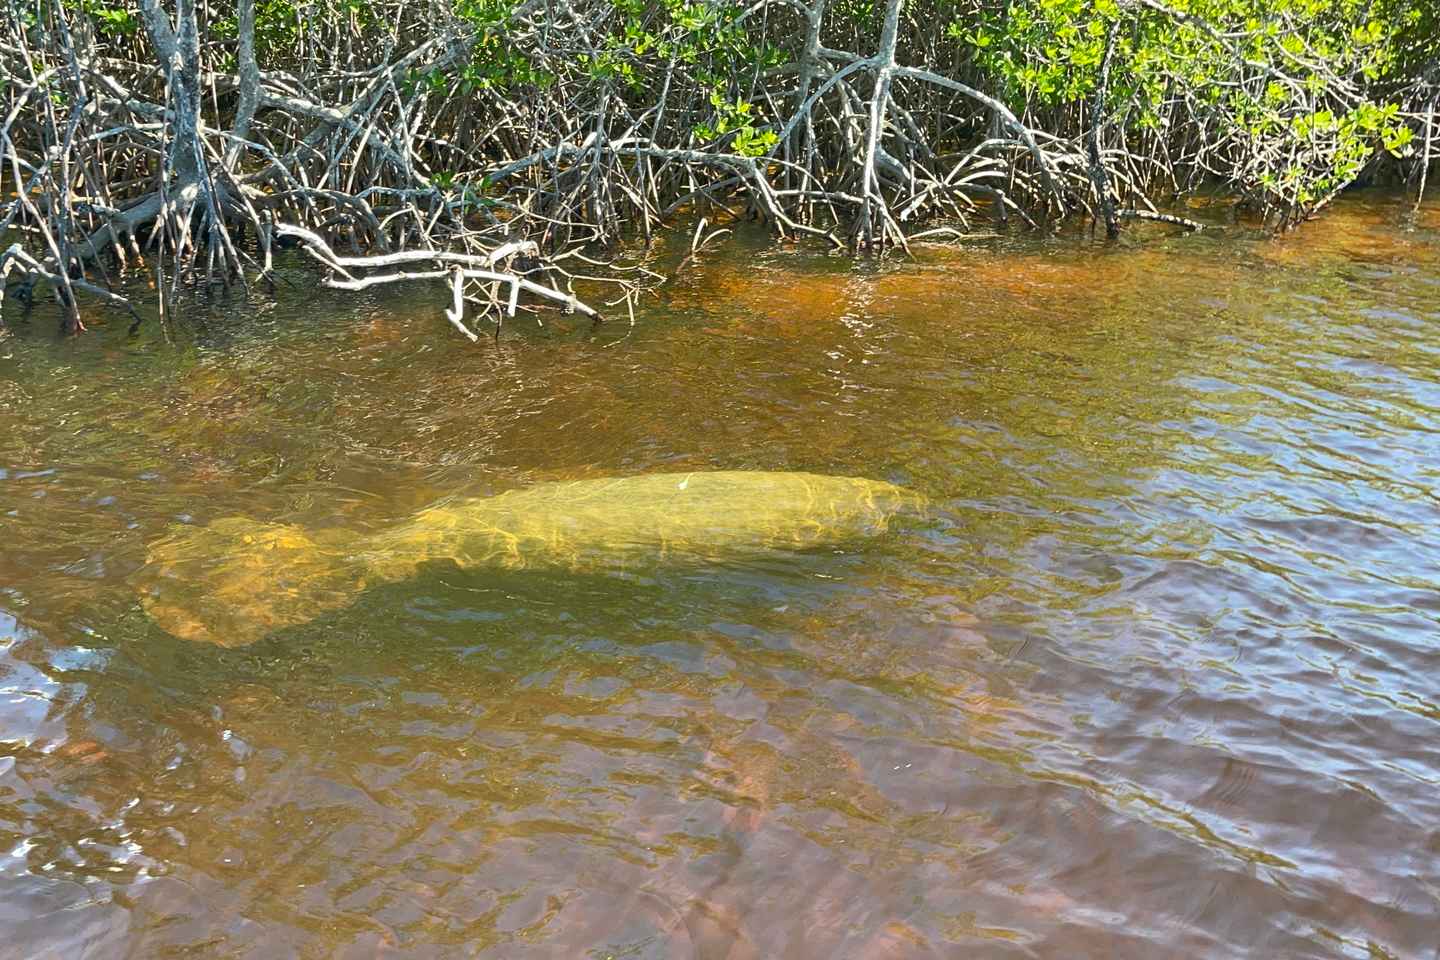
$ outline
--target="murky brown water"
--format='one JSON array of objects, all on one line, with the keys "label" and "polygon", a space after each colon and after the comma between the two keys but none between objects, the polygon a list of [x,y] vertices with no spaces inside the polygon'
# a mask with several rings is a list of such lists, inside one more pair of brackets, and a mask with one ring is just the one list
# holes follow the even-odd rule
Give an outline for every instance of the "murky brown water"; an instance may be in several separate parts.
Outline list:
[{"label": "murky brown water", "polygon": [[[346,299],[302,285],[274,303],[196,310],[185,326],[127,337],[122,321],[60,343],[45,312],[0,340],[0,957],[411,958],[1440,957],[1440,219],[1406,232],[1392,202],[1354,200],[1278,243],[1230,227],[1194,238],[1139,231],[1116,249],[1078,239],[981,242],[877,267],[740,240],[689,268],[636,318],[595,331],[561,319],[473,347],[447,329],[433,300]],[[171,639],[145,618],[127,581],[168,523],[244,514],[282,523],[367,525],[400,518],[444,493],[496,491],[551,479],[705,467],[802,470],[873,477],[918,488],[940,505],[934,519],[856,550],[627,578],[435,568],[250,648],[226,650]]]}]

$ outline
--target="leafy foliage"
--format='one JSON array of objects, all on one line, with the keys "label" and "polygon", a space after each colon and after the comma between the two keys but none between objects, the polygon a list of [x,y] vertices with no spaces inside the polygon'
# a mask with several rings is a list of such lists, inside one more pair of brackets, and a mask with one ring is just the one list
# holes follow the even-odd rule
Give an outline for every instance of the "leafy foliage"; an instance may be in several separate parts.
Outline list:
[{"label": "leafy foliage", "polygon": [[1147,131],[1173,135],[1182,121],[1200,119],[1201,135],[1211,155],[1228,161],[1215,166],[1246,190],[1258,190],[1280,203],[1303,206],[1314,203],[1355,178],[1380,148],[1398,157],[1408,154],[1414,133],[1392,95],[1403,40],[1421,19],[1421,6],[1365,0],[1175,0],[1159,9],[1107,0],[1013,0],[1002,8],[950,21],[947,35],[974,46],[979,64],[1007,96],[1039,109],[1078,114],[1095,91],[1111,26],[1118,25],[1105,111],[1135,135]]}]

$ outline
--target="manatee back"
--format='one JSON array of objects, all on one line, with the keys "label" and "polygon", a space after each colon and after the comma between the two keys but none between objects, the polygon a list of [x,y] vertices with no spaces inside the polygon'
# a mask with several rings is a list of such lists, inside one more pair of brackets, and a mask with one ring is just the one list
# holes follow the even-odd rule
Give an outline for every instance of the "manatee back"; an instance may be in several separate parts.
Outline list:
[{"label": "manatee back", "polygon": [[407,521],[370,535],[310,531],[294,526],[231,516],[202,527],[178,527],[151,544],[136,583],[144,608],[159,625],[178,638],[238,647],[349,604],[368,584],[407,579],[429,560],[450,560],[467,567],[604,569],[632,567],[670,560],[705,562],[844,542],[882,533],[897,515],[924,505],[917,495],[880,481],[799,473],[720,471],[666,474],[546,484],[489,498],[455,500],[423,510]]},{"label": "manatee back", "polygon": [[649,475],[545,484],[484,499],[457,500],[425,510],[381,538],[390,557],[449,558],[465,566],[605,568],[672,559],[717,560],[752,552],[789,551],[855,540],[884,532],[898,514],[922,507],[921,497],[891,484],[864,479],[791,472],[714,471]]}]

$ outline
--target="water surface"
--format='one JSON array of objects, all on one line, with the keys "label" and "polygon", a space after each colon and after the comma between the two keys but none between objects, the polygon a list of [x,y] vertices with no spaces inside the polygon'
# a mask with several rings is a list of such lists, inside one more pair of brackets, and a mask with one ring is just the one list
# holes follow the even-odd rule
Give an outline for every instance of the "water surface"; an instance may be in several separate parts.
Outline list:
[{"label": "water surface", "polygon": [[[423,290],[359,298],[318,291],[298,261],[278,296],[193,305],[182,324],[97,322],[85,337],[57,342],[43,306],[0,338],[0,955],[37,958],[376,958],[1424,957],[1440,953],[1440,257],[1440,220],[1404,226],[1397,201],[1356,198],[1280,241],[1229,224],[1195,237],[1139,228],[1117,246],[1078,237],[985,239],[864,265],[743,235],[690,264],[635,315],[598,328],[564,317],[512,322],[498,340],[460,341]],[[421,578],[372,590],[346,609],[237,650],[169,638],[139,608],[130,579],[167,526],[242,514],[273,522],[377,528],[449,493],[482,494],[558,479],[708,468],[812,471],[883,479],[920,490],[937,505],[929,520],[864,545],[711,568],[658,568],[627,577],[426,568]]]}]

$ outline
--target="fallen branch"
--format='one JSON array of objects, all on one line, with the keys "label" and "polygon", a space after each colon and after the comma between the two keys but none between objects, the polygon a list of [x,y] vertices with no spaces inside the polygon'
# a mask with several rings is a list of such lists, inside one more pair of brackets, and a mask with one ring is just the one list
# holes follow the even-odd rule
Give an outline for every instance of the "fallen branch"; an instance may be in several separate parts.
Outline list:
[{"label": "fallen branch", "polygon": [[1180,216],[1132,208],[1115,210],[1116,217],[1120,219],[1129,219],[1159,222],[1182,227],[1188,231],[1203,231],[1205,227],[1203,223]]},{"label": "fallen branch", "polygon": [[[312,231],[291,224],[277,223],[274,229],[279,236],[292,236],[300,239],[318,260],[332,269],[333,273],[322,280],[326,286],[337,289],[358,290],[399,282],[450,280],[458,301],[446,315],[458,327],[460,280],[471,280],[508,284],[515,293],[523,291],[562,305],[569,312],[576,312],[598,321],[603,321],[601,314],[572,294],[533,281],[517,273],[489,269],[495,261],[517,252],[513,247],[507,252],[503,247],[484,255],[469,255],[440,250],[428,251],[410,251],[367,257],[344,257],[337,255],[321,237]],[[425,262],[436,264],[438,269],[381,273],[358,276],[353,272]],[[506,313],[513,318],[518,304],[513,292]]]}]

